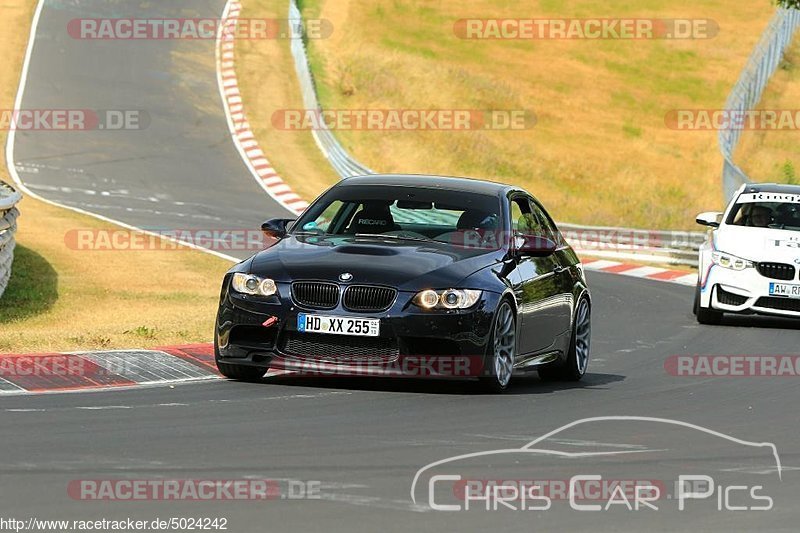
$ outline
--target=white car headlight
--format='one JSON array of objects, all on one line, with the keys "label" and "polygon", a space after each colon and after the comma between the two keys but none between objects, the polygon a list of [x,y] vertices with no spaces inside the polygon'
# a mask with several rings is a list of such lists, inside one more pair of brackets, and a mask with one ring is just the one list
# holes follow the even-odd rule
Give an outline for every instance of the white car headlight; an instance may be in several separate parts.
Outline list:
[{"label": "white car headlight", "polygon": [[712,252],[712,260],[714,264],[725,268],[740,271],[750,268],[754,268],[755,264],[753,262],[722,252]]},{"label": "white car headlight", "polygon": [[271,296],[277,293],[277,288],[275,283],[272,279],[259,277],[251,274],[235,273],[232,280],[232,287],[235,291],[243,294],[259,296]]},{"label": "white car headlight", "polygon": [[482,291],[468,289],[464,290],[458,289],[449,289],[442,291],[437,291],[428,289],[420,292],[414,297],[413,302],[419,307],[426,309],[468,309],[475,305],[481,297]]}]

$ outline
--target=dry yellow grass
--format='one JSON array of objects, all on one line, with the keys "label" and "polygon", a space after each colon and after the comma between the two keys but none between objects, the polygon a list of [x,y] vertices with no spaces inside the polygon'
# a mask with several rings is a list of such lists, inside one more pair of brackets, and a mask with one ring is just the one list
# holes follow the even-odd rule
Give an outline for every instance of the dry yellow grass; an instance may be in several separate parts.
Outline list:
[{"label": "dry yellow grass", "polygon": [[[312,42],[327,107],[418,107],[521,108],[536,111],[539,121],[533,130],[521,132],[479,132],[470,134],[349,132],[342,136],[368,164],[380,169],[477,175],[524,184],[551,207],[558,219],[597,224],[628,224],[647,227],[681,227],[690,226],[697,211],[720,204],[719,159],[714,132],[678,132],[665,127],[664,117],[671,109],[720,107],[772,12],[768,4],[682,1],[663,7],[663,2],[645,1],[633,3],[613,0],[572,2],[543,1],[502,7],[496,2],[481,0],[468,3],[447,0],[434,4],[401,5],[390,0],[319,1],[319,16],[338,22],[335,39]],[[453,36],[452,20],[473,17],[602,17],[712,18],[722,27],[715,39],[686,41],[462,41]]]},{"label": "dry yellow grass", "polygon": [[211,255],[187,249],[142,251],[90,251],[73,249],[65,244],[65,233],[71,229],[114,230],[109,224],[31,199],[25,199],[19,207],[22,213],[13,276],[7,292],[0,301],[0,351],[41,351],[107,348],[138,348],[177,343],[210,342],[213,336],[213,326],[222,275],[232,264]]},{"label": "dry yellow grass", "polygon": [[[589,224],[633,225],[641,227],[692,228],[696,212],[721,205],[720,162],[715,131],[676,131],[665,126],[665,117],[673,109],[719,109],[773,12],[769,2],[737,2],[735,5],[721,0],[677,0],[668,4],[657,0],[534,0],[533,2],[511,3],[497,0],[398,2],[394,0],[303,0],[306,16],[329,19],[336,29],[332,38],[309,42],[314,69],[324,106],[328,109],[409,108],[525,109],[537,113],[538,125],[528,131],[392,132],[391,131],[341,131],[338,135],[347,148],[370,167],[387,172],[459,174],[523,184],[546,203],[558,219]],[[464,18],[591,18],[591,17],[713,19],[720,27],[719,35],[707,40],[502,41],[457,39],[453,31],[454,21]],[[254,55],[240,57],[240,79],[244,84],[253,71],[270,69],[262,94],[278,92],[278,96],[263,96],[257,105],[250,93],[244,93],[249,111],[269,97],[277,106],[297,107],[281,96],[294,71]],[[252,120],[259,125],[258,138],[275,163],[288,168],[300,161],[284,158],[283,149],[271,149],[283,133],[272,130],[265,118]],[[270,16],[278,3],[282,11],[284,2],[245,0],[246,16]],[[300,187],[306,179],[305,173],[286,174]]]},{"label": "dry yellow grass", "polygon": [[[310,132],[278,130],[272,127],[272,115],[277,111],[288,109],[302,109],[303,105],[288,40],[241,40],[236,43],[236,67],[239,86],[246,106],[245,111],[256,136],[270,161],[279,174],[290,182],[294,190],[309,202],[339,179],[318,149]],[[243,4],[242,18],[286,19],[288,10],[286,1],[271,0],[246,0]]]},{"label": "dry yellow grass", "polygon": [[[0,300],[0,352],[10,352],[145,347],[163,344],[201,342],[211,341],[220,279],[231,263],[207,254],[190,250],[138,252],[91,252],[75,250],[65,245],[65,234],[71,229],[114,230],[115,226],[26,197],[21,204],[13,278],[6,293]],[[8,31],[0,32],[0,54],[4,59],[0,72],[0,109],[10,109],[13,105],[35,0],[6,0],[0,7],[0,15]],[[0,130],[0,156],[5,147],[6,133]],[[0,169],[0,179],[10,181],[3,165]]]}]

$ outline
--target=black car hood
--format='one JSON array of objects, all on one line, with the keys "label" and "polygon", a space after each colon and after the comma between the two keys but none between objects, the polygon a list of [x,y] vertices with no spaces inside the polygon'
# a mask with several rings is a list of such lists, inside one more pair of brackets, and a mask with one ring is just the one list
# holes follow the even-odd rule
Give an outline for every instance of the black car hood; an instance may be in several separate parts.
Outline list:
[{"label": "black car hood", "polygon": [[254,255],[250,269],[251,273],[281,282],[290,282],[300,280],[323,280],[338,281],[341,274],[350,273],[353,277],[351,283],[361,283],[387,285],[406,291],[415,291],[427,288],[445,288],[456,287],[461,280],[483,268],[496,264],[504,256],[502,251],[459,248],[447,244],[407,241],[389,242],[373,239],[299,237],[289,236],[270,248]]}]

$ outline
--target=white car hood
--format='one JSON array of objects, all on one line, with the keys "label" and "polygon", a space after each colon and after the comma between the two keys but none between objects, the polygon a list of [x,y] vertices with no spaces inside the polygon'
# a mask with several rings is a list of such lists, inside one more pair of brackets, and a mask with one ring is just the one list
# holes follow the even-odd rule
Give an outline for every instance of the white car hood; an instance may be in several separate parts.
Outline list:
[{"label": "white car hood", "polygon": [[724,225],[715,232],[715,249],[755,262],[778,262],[800,265],[800,231],[796,231]]}]

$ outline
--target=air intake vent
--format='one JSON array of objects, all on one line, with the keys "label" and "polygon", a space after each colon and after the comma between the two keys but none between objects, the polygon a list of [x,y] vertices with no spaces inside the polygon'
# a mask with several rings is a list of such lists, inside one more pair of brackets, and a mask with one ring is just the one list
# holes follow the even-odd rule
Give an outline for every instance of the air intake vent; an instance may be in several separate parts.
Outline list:
[{"label": "air intake vent", "polygon": [[778,263],[762,262],[763,263],[758,263],[757,268],[760,274],[768,278],[780,280],[791,280],[795,279],[796,270],[794,266],[789,264]]},{"label": "air intake vent", "polygon": [[344,307],[349,310],[360,312],[379,312],[388,309],[393,303],[397,295],[397,290],[392,288],[372,286],[365,286],[355,285],[347,288],[344,294]]},{"label": "air intake vent", "polygon": [[772,297],[762,297],[755,304],[756,307],[787,311],[800,312],[800,299],[795,299]]},{"label": "air intake vent", "polygon": [[391,362],[397,359],[399,355],[399,347],[396,339],[330,335],[311,333],[286,332],[282,337],[280,343],[280,349],[285,354],[340,363],[365,362]]},{"label": "air intake vent", "polygon": [[726,291],[718,286],[716,294],[718,302],[725,305],[736,306],[743,305],[747,301],[747,297],[742,296],[731,293]]},{"label": "air intake vent", "polygon": [[336,284],[321,282],[296,282],[292,284],[292,297],[297,304],[307,308],[320,309],[333,309],[338,305],[339,299],[339,288]]}]

